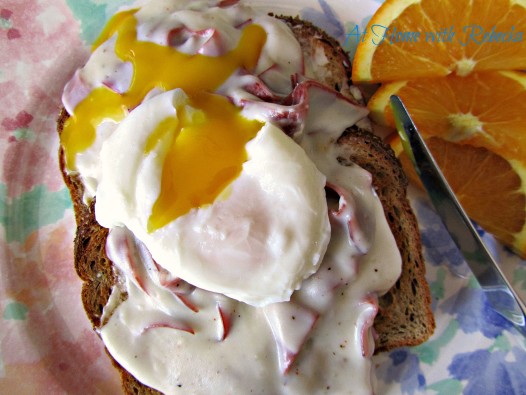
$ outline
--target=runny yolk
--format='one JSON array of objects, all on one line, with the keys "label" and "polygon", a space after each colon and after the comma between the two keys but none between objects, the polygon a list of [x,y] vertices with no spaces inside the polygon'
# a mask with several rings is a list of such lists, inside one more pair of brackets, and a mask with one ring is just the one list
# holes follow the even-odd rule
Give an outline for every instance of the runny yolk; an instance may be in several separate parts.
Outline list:
[{"label": "runny yolk", "polygon": [[246,157],[245,144],[256,135],[262,125],[258,122],[246,120],[237,108],[225,98],[212,94],[233,72],[240,68],[251,70],[255,68],[267,35],[261,26],[250,24],[243,28],[240,40],[234,49],[219,56],[193,55],[184,54],[171,47],[137,40],[135,9],[114,15],[95,44],[94,49],[116,33],[115,53],[120,59],[133,65],[133,75],[129,89],[121,94],[103,86],[93,89],[84,100],[78,104],[64,126],[61,136],[68,168],[75,169],[75,157],[94,144],[97,126],[106,120],[121,121],[129,111],[138,106],[149,92],[156,88],[165,91],[177,88],[183,89],[191,99],[189,105],[199,111],[189,117],[184,106],[177,109],[177,118],[164,120],[153,133],[145,149],[145,153],[154,148],[160,137],[170,132],[171,144],[163,166],[160,196],[154,206],[148,225],[150,233],[193,208],[212,203],[225,187],[239,175]]},{"label": "runny yolk", "polygon": [[166,225],[174,219],[187,213],[193,208],[213,203],[216,198],[241,172],[243,163],[248,159],[244,145],[255,136],[262,126],[260,122],[247,120],[239,115],[239,109],[234,106],[223,96],[203,92],[190,98],[189,106],[177,106],[177,116],[165,119],[150,136],[146,144],[145,154],[154,149],[156,143],[169,141],[169,146],[162,170],[161,190],[150,216],[147,230],[151,232]]}]

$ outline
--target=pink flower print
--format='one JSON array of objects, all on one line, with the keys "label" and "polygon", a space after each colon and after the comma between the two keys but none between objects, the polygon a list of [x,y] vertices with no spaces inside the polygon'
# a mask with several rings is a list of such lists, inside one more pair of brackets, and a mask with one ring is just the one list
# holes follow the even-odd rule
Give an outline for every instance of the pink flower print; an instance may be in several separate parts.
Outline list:
[{"label": "pink flower print", "polygon": [[44,184],[51,191],[56,191],[61,189],[64,185],[60,173],[57,161],[57,151],[32,141],[14,139],[8,146],[4,154],[3,163],[0,164],[0,172],[3,172],[3,178],[7,185],[7,193],[10,198],[15,198],[26,192],[30,191],[35,185]]},{"label": "pink flower print", "polygon": [[[9,132],[15,132],[18,130],[23,130],[28,128],[30,123],[34,119],[32,115],[25,111],[21,111],[13,118],[7,117],[2,120],[1,124],[4,129]],[[8,141],[13,143],[16,139],[16,135],[10,134]]]},{"label": "pink flower print", "polygon": [[6,9],[2,9],[1,11],[0,9],[0,18],[1,18],[5,20],[9,20],[12,14],[12,11]]},{"label": "pink flower print", "polygon": [[12,23],[11,19],[10,19],[13,13],[11,10],[5,9],[1,9],[0,12],[0,28],[7,30],[7,36],[8,40],[11,40],[16,39],[21,37],[21,32],[17,29],[12,27]]},{"label": "pink flower print", "polygon": [[21,111],[13,118],[5,118],[2,122],[2,126],[6,128],[9,132],[20,128],[28,127],[30,122],[33,120],[33,116],[25,111]]}]

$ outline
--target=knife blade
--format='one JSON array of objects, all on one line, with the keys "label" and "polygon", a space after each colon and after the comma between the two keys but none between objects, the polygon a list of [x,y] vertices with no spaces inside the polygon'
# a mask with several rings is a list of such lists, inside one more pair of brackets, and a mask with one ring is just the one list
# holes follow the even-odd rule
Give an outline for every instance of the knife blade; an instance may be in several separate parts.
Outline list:
[{"label": "knife blade", "polygon": [[406,109],[400,98],[394,95],[389,99],[393,111],[396,127],[402,142],[402,146],[409,157],[427,192],[433,205],[483,290],[490,306],[498,313],[510,321],[522,335],[526,336],[526,305],[517,294],[484,243],[447,182]]}]

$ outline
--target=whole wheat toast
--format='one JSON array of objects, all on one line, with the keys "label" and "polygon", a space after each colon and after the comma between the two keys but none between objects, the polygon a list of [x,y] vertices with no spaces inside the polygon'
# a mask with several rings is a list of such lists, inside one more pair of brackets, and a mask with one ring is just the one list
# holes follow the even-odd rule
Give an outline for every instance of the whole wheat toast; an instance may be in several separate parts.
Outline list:
[{"label": "whole wheat toast", "polygon": [[[338,159],[343,164],[354,163],[369,171],[373,177],[373,184],[382,203],[387,220],[402,255],[403,267],[402,274],[393,288],[379,299],[380,308],[374,323],[374,327],[378,335],[375,352],[385,351],[395,348],[420,344],[430,337],[435,327],[434,318],[430,307],[431,299],[429,288],[425,277],[425,263],[422,255],[420,235],[416,218],[410,207],[406,194],[408,181],[394,153],[389,146],[363,128],[369,125],[365,122],[347,129],[338,142],[344,147],[345,156]],[[334,38],[330,37],[326,32],[311,24],[298,18],[279,17],[287,23],[300,43],[303,50],[307,75],[335,89],[351,100],[362,105],[362,96],[352,84],[351,78],[352,72],[349,57]],[[320,58],[329,60],[326,64],[311,60]],[[319,56],[321,51],[326,56]]]},{"label": "whole wheat toast", "polygon": [[[377,137],[356,125],[346,130],[337,143],[342,145],[344,154],[338,160],[344,165],[355,163],[369,171],[373,177],[373,185],[382,203],[386,217],[402,256],[402,275],[393,288],[380,299],[380,309],[373,325],[377,333],[376,352],[403,346],[415,345],[424,342],[432,334],[435,325],[430,306],[431,302],[429,288],[425,278],[425,267],[422,255],[420,237],[416,220],[406,196],[407,180],[393,151]],[[105,250],[108,229],[102,227],[96,222],[94,214],[94,200],[88,205],[83,201],[84,187],[78,175],[68,173],[65,166],[64,153],[60,148],[60,165],[65,182],[71,194],[77,225],[74,247],[75,268],[83,282],[82,299],[85,310],[94,328],[100,328],[103,310],[114,287],[118,281]],[[337,90],[355,102],[361,102],[359,92],[352,87],[349,58],[337,42],[320,29],[298,18],[280,17],[289,25],[301,44],[306,60],[306,69],[309,76]],[[140,383],[112,358],[114,365],[120,370],[124,392],[132,394],[158,394],[159,392]],[[58,132],[61,133],[65,121],[69,116],[63,108],[57,123]],[[323,51],[329,62],[324,65],[308,59],[319,58],[319,51]]]}]

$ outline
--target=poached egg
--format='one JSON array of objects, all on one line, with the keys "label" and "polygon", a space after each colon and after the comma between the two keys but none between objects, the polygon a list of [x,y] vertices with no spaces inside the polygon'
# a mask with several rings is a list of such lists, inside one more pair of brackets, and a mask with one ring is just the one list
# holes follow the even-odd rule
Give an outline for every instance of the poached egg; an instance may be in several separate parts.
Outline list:
[{"label": "poached egg", "polygon": [[[100,37],[86,66],[78,71],[66,88],[62,101],[71,116],[62,134],[68,169],[79,173],[87,189],[86,199],[96,197],[95,212],[98,222],[110,229],[105,248],[119,279],[104,310],[100,334],[111,356],[139,381],[166,393],[250,393],[298,394],[312,392],[348,393],[351,373],[353,391],[371,394],[370,371],[374,340],[371,328],[377,309],[376,295],[391,287],[400,274],[400,255],[371,184],[371,175],[357,166],[341,166],[336,141],[344,129],[364,118],[368,113],[331,89],[305,77],[302,50],[292,33],[283,22],[230,1],[217,3],[156,0],[115,15]],[[330,208],[325,195],[325,186],[332,191]]]},{"label": "poached egg", "polygon": [[[137,9],[126,10],[113,17],[94,46],[94,52],[88,63],[66,87],[64,101],[71,114],[61,135],[68,167],[81,174],[91,195],[96,196],[96,219],[106,228],[127,227],[147,246],[158,264],[195,286],[257,306],[288,300],[304,279],[316,271],[327,248],[330,232],[324,188],[326,179],[298,145],[275,126],[236,106],[230,98],[244,86],[247,76],[253,75],[277,92],[286,90],[287,78],[301,71],[299,45],[289,32],[273,18],[256,14],[244,7],[192,7],[169,14],[164,7],[174,7],[174,2],[155,1]],[[279,46],[284,44],[293,49],[284,53]]]},{"label": "poached egg", "polygon": [[[132,231],[146,246],[156,261],[166,269],[199,288],[219,293],[255,306],[288,300],[304,279],[316,271],[325,252],[330,236],[324,178],[302,148],[275,126],[248,120],[240,115],[231,104],[222,97],[213,95],[197,104],[204,108],[196,108],[184,91],[177,89],[156,96],[144,102],[128,115],[106,141],[101,151],[102,176],[97,189],[96,216],[99,223],[108,228],[124,226]],[[217,125],[222,122],[227,126],[223,129]]]}]

